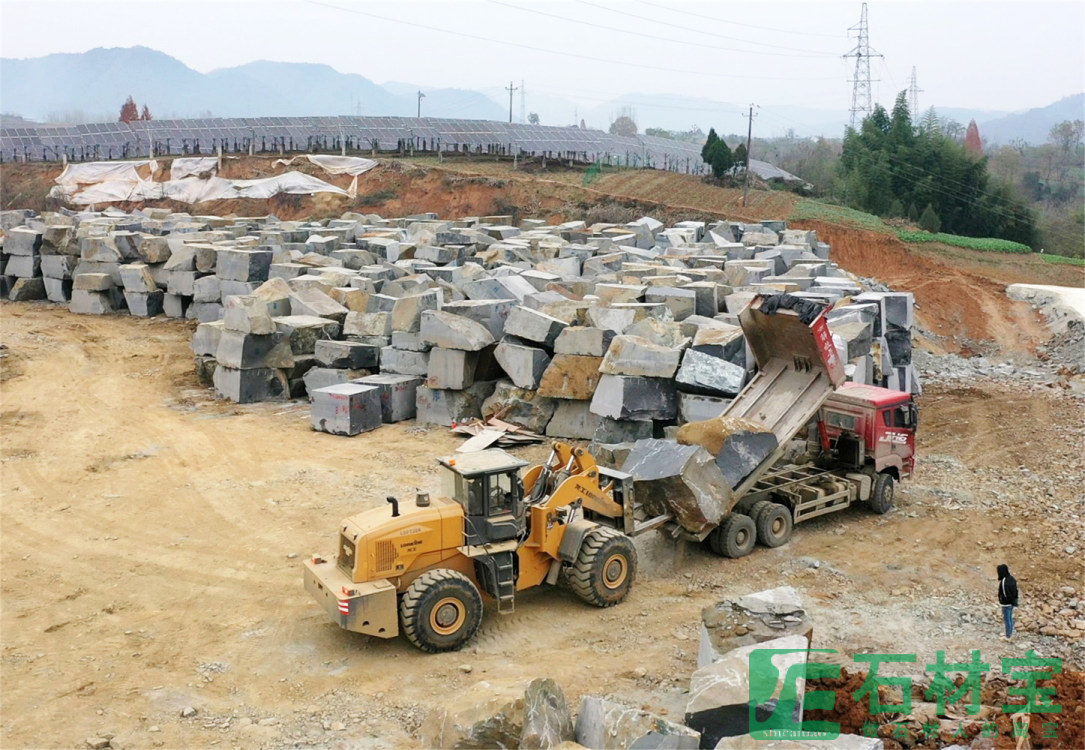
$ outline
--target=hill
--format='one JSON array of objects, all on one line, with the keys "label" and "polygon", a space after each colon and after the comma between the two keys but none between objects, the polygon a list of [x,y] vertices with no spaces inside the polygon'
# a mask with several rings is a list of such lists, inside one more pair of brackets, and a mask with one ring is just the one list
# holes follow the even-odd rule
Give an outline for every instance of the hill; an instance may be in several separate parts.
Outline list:
[{"label": "hill", "polygon": [[991,144],[1004,144],[1019,139],[1031,144],[1037,145],[1046,142],[1052,126],[1066,120],[1085,119],[1085,93],[1080,93],[1060,100],[1045,107],[1035,108],[1022,113],[1013,114],[978,124],[980,135]]}]

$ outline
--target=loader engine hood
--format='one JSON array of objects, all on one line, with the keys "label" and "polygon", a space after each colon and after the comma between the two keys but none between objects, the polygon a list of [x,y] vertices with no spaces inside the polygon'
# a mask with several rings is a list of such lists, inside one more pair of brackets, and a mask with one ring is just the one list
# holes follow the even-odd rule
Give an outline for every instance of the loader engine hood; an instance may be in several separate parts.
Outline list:
[{"label": "loader engine hood", "polygon": [[463,544],[463,511],[459,504],[447,498],[434,498],[429,506],[419,507],[412,503],[405,503],[400,506],[400,515],[393,517],[391,506],[385,506],[366,511],[347,518],[340,524],[337,566],[356,583],[397,577],[410,570],[413,564],[420,556],[458,547]]}]

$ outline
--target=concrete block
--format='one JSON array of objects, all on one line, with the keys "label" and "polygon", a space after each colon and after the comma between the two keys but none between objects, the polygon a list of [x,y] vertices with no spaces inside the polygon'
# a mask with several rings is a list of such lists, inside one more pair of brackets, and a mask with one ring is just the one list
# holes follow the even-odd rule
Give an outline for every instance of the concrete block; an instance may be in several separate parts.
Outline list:
[{"label": "concrete block", "polygon": [[388,346],[381,349],[380,360],[381,371],[406,375],[428,377],[429,369],[428,363],[430,351],[415,351],[400,349],[392,346]]},{"label": "concrete block", "polygon": [[11,301],[28,301],[46,299],[45,283],[41,277],[35,278],[16,278],[7,297]]},{"label": "concrete block", "polygon": [[599,383],[601,376],[599,369],[603,358],[575,355],[559,354],[554,356],[543,374],[538,387],[540,395],[554,398],[584,400],[591,399]]},{"label": "concrete block", "polygon": [[241,404],[269,401],[284,400],[288,397],[289,385],[286,378],[281,370],[268,368],[240,369],[224,366],[220,361],[214,371],[213,378],[214,389],[219,396]]},{"label": "concrete block", "polygon": [[379,365],[380,349],[369,345],[347,341],[325,340],[315,341],[314,354],[317,363],[325,367],[355,369],[366,368],[375,368]]},{"label": "concrete block", "polygon": [[700,747],[700,735],[695,731],[640,709],[631,707],[596,696],[583,696],[576,724],[576,742],[593,750],[630,750],[643,747],[649,748],[660,747],[673,748],[677,750],[695,750]]},{"label": "concrete block", "polygon": [[677,401],[674,381],[669,379],[613,375],[602,375],[591,401],[591,411],[600,416],[626,420],[649,419],[669,420],[677,418]]},{"label": "concrete block", "polygon": [[375,429],[382,425],[380,389],[375,386],[356,383],[344,383],[310,391],[312,429],[338,435],[352,436]]},{"label": "concrete block", "polygon": [[746,379],[746,371],[744,367],[704,353],[695,349],[690,349],[684,355],[675,380],[683,390],[711,395],[735,396],[741,391]]},{"label": "concrete block", "polygon": [[102,314],[109,313],[115,310],[111,294],[107,291],[96,291],[77,289],[73,289],[69,306],[69,312],[80,314]]},{"label": "concrete block", "polygon": [[652,515],[673,513],[678,523],[689,532],[698,533],[714,528],[731,509],[732,499],[730,493],[723,485],[723,478],[713,458],[706,450],[696,445],[680,445],[670,440],[651,439],[637,441],[622,467],[623,471],[633,476],[636,495]]},{"label": "concrete block", "polygon": [[499,380],[492,395],[483,402],[481,409],[484,420],[494,415],[504,421],[522,426],[541,435],[549,423],[559,403],[557,400],[539,396],[536,391],[520,388],[509,380]]},{"label": "concrete block", "polygon": [[433,389],[450,389],[461,390],[472,385],[475,379],[475,372],[480,354],[459,349],[450,349],[435,347],[429,353],[426,387]]},{"label": "concrete block", "polygon": [[290,349],[295,355],[313,355],[317,341],[327,339],[334,339],[339,336],[340,326],[335,321],[319,317],[303,315],[291,315],[274,318],[276,331],[286,337],[289,343]]},{"label": "concrete block", "polygon": [[124,296],[130,314],[139,317],[154,317],[163,313],[163,304],[164,292],[157,290],[149,292],[133,292],[125,291]]},{"label": "concrete block", "polygon": [[[64,303],[68,302],[71,297],[73,286],[73,282],[68,279],[44,277],[43,281],[46,297],[50,302]],[[43,258],[54,257],[60,257],[65,258],[70,256],[42,256]]]},{"label": "concrete block", "polygon": [[521,306],[512,308],[505,325],[505,334],[516,336],[526,341],[532,341],[552,350],[557,337],[567,326],[563,321],[540,312]]},{"label": "concrete block", "polygon": [[670,378],[674,376],[682,357],[681,350],[657,345],[646,339],[630,335],[619,335],[614,338],[601,363],[600,372],[609,375],[622,375],[661,378]]},{"label": "concrete block", "polygon": [[436,347],[460,349],[467,351],[477,351],[496,342],[488,329],[473,320],[444,311],[426,310],[422,312],[420,330],[422,341]]},{"label": "concrete block", "polygon": [[454,423],[482,417],[481,409],[483,402],[494,392],[496,381],[478,381],[465,390],[449,390],[431,389],[425,386],[418,386],[416,403],[417,409],[416,420],[421,423],[450,426]]},{"label": "concrete block", "polygon": [[220,364],[228,368],[245,369],[290,368],[293,364],[293,355],[290,345],[290,339],[286,334],[278,332],[268,335],[256,335],[232,331],[224,326],[215,355]]},{"label": "concrete block", "polygon": [[518,388],[527,389],[537,389],[544,373],[552,360],[543,349],[503,341],[497,345],[494,353],[496,360],[504,371]]},{"label": "concrete block", "polygon": [[418,386],[422,384],[422,378],[415,376],[381,372],[383,373],[362,377],[353,382],[377,387],[380,392],[382,421],[386,423],[393,423],[416,418],[416,393]]}]

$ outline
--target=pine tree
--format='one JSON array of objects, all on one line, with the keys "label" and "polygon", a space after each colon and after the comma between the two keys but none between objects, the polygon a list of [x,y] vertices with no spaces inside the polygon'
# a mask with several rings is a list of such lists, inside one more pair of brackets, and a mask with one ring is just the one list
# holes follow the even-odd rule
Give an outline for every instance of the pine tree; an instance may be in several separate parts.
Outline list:
[{"label": "pine tree", "polygon": [[910,202],[908,207],[906,217],[911,224],[916,224],[919,219],[919,213],[917,208],[914,202]]},{"label": "pine tree", "polygon": [[125,103],[121,107],[119,121],[121,122],[128,123],[139,119],[139,110],[132,96],[129,96]]},{"label": "pine tree", "polygon": [[888,211],[888,216],[894,218],[902,218],[904,215],[904,208],[900,200],[895,197],[890,204]]},{"label": "pine tree", "polygon": [[741,143],[735,148],[734,153],[735,171],[737,172],[740,167],[744,170],[746,167],[748,158],[746,144]]},{"label": "pine tree", "polygon": [[141,120],[148,121],[152,120],[152,116],[149,109],[147,105],[144,105],[142,111],[141,115],[139,119]]},{"label": "pine tree", "polygon": [[968,125],[964,141],[964,145],[967,151],[974,156],[978,156],[982,154],[982,143],[976,122],[973,118]]},{"label": "pine tree", "polygon": [[921,228],[930,233],[938,233],[941,227],[941,222],[932,205],[928,204],[923,211],[919,219],[919,224]]}]

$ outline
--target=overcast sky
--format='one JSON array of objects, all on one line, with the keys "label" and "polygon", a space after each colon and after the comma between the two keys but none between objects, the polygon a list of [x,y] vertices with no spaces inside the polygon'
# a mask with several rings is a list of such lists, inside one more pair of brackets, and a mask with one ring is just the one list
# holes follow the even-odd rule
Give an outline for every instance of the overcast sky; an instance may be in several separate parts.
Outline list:
[{"label": "overcast sky", "polygon": [[[394,0],[147,0],[60,2],[52,0],[0,0],[0,55],[19,58],[105,47],[144,45],[166,52],[201,73],[260,59],[327,64],[340,71],[361,74],[378,83],[401,80],[425,86],[471,88],[498,95],[510,80],[526,83],[529,110],[532,93],[559,96],[591,106],[629,92],[696,96],[731,102],[848,109],[854,60],[841,58],[857,43],[847,30],[859,22],[861,2],[830,2],[614,0]],[[888,105],[917,69],[921,109],[932,106],[1018,111],[1045,105],[1085,89],[1085,2],[919,2],[869,2],[870,45],[885,58],[872,60],[875,97]]]}]

